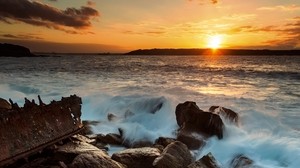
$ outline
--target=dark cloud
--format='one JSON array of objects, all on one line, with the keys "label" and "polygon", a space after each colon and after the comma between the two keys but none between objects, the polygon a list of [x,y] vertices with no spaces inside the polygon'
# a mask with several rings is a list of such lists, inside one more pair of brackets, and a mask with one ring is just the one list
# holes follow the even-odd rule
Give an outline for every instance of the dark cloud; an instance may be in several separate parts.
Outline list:
[{"label": "dark cloud", "polygon": [[64,10],[59,9],[37,1],[21,0],[0,0],[0,21],[12,24],[18,21],[37,26],[43,26],[49,28],[60,30],[64,31],[68,33],[76,33],[76,30],[68,30],[65,28],[83,29],[91,27],[91,20],[94,18],[99,16],[99,12],[91,7],[83,6],[79,9],[73,8],[68,8]]},{"label": "dark cloud", "polygon": [[[211,3],[216,4],[220,1],[218,0],[210,0]],[[198,1],[202,4],[205,0],[194,0],[196,1]],[[193,1],[193,0],[187,0],[189,1]]]},{"label": "dark cloud", "polygon": [[44,39],[35,34],[16,34],[18,35],[10,34],[0,34],[0,38],[1,37],[12,39],[20,39],[28,40],[30,39],[41,40]]},{"label": "dark cloud", "polygon": [[149,31],[144,33],[147,33],[145,34],[158,35],[165,34],[167,32],[161,31]]}]

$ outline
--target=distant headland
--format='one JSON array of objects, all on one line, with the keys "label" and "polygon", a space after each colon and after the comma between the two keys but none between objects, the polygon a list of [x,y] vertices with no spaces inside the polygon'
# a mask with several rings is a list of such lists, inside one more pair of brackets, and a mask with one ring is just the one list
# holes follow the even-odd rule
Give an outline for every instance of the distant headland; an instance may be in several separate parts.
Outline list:
[{"label": "distant headland", "polygon": [[0,57],[34,57],[37,55],[32,54],[30,50],[27,48],[22,46],[11,44],[4,43],[0,43]]},{"label": "distant headland", "polygon": [[300,50],[271,50],[265,49],[261,50],[241,49],[219,49],[215,50],[211,49],[138,49],[140,50],[135,50],[127,53],[124,55],[210,55],[214,54],[219,55],[299,55],[300,57]]}]

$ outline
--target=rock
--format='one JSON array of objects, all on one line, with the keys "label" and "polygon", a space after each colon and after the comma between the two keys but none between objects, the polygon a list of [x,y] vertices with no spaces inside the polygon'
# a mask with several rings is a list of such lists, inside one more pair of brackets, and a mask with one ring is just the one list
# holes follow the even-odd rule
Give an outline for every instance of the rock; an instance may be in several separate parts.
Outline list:
[{"label": "rock", "polygon": [[192,161],[193,159],[191,154],[189,150],[186,145],[178,141],[176,141],[171,143],[163,150],[163,151],[161,155],[154,160],[153,165],[156,168],[184,168],[188,166]]},{"label": "rock", "polygon": [[132,141],[128,139],[127,140],[124,136],[124,130],[120,128],[118,128],[119,133],[118,137],[119,136],[121,140],[121,145],[122,145],[128,148],[134,148],[149,147],[153,146],[153,142],[152,142],[148,140],[142,140],[142,139],[138,141]]},{"label": "rock", "polygon": [[168,146],[169,144],[176,141],[176,139],[172,138],[163,137],[159,137],[159,138],[155,140],[155,144],[158,145],[162,145],[164,147]]},{"label": "rock", "polygon": [[153,145],[154,144],[150,141],[144,140],[140,140],[142,141],[137,141],[133,143],[125,143],[124,146],[132,148],[136,148],[147,147],[152,147]]},{"label": "rock", "polygon": [[108,121],[114,121],[118,119],[119,118],[115,115],[111,113],[110,112],[107,116]]},{"label": "rock", "polygon": [[91,139],[85,136],[79,134],[75,134],[77,135],[72,136],[72,138],[78,141],[88,143],[90,144],[95,142],[96,140],[95,139]]},{"label": "rock", "polygon": [[189,167],[186,168],[219,168],[221,167],[217,162],[213,155],[210,153],[208,153],[208,154],[202,157],[202,158],[195,162],[187,166]]},{"label": "rock", "polygon": [[178,127],[182,127],[186,119],[185,117],[184,112],[188,110],[192,111],[196,113],[199,111],[203,111],[195,104],[197,103],[190,101],[186,101],[186,102],[178,104],[176,107],[175,111],[177,124],[180,126]]},{"label": "rock", "polygon": [[224,107],[218,106],[211,106],[209,109],[210,112],[224,116],[224,117],[232,122],[237,124],[238,122],[239,117],[237,113],[230,109]]},{"label": "rock", "polygon": [[112,159],[127,166],[129,168],[153,168],[152,164],[155,158],[157,158],[160,154],[160,150],[156,148],[155,148],[143,147],[145,148],[140,148],[128,149],[115,153],[112,155]]},{"label": "rock", "polygon": [[72,141],[68,143],[58,147],[54,152],[54,160],[62,161],[67,164],[71,163],[75,157],[81,154],[88,153],[95,153],[99,155],[106,155],[108,158],[108,155],[103,151],[92,145],[85,142],[79,142],[81,141],[76,142]]},{"label": "rock", "polygon": [[230,164],[232,168],[250,168],[254,166],[254,161],[245,156],[245,155],[240,154],[238,155],[232,160]]},{"label": "rock", "polygon": [[189,133],[182,131],[180,131],[177,135],[177,141],[179,141],[187,145],[187,147],[191,150],[195,150],[200,148],[204,146],[205,145],[205,141],[202,136],[197,133]]},{"label": "rock", "polygon": [[93,153],[84,153],[86,154],[81,154],[76,157],[75,158],[70,166],[70,168],[123,168],[126,167],[121,164],[116,162],[105,156],[100,155]]},{"label": "rock", "polygon": [[219,115],[208,112],[204,112],[203,110],[199,109],[195,102],[185,102],[185,103],[177,105],[175,113],[176,113],[176,119],[178,124],[180,128],[179,133],[180,131],[191,132],[197,132],[209,137],[215,135],[220,139],[224,138],[223,137],[223,133],[224,125],[222,120]]},{"label": "rock", "polygon": [[69,167],[106,167],[121,168],[125,167],[123,165],[111,159],[106,152],[103,151],[92,145],[85,142],[78,141],[76,142],[70,142],[61,146],[59,146],[57,150],[54,152],[53,156],[53,160],[56,161],[65,162],[63,163],[68,164],[72,165]]},{"label": "rock", "polygon": [[123,141],[121,135],[119,135],[114,133],[110,133],[106,135],[105,136],[101,134],[100,133],[97,137],[97,142],[99,142],[109,144],[118,145],[122,145],[123,143]]},{"label": "rock", "polygon": [[0,109],[4,109],[7,110],[12,109],[12,107],[10,103],[6,100],[2,98],[0,98]]},{"label": "rock", "polygon": [[153,147],[158,149],[162,152],[164,150],[164,146],[156,144],[154,144]]}]

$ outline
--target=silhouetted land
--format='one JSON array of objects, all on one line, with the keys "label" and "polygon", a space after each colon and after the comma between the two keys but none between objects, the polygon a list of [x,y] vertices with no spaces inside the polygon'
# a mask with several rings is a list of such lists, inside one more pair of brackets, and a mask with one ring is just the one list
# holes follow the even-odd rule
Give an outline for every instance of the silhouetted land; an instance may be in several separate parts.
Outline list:
[{"label": "silhouetted land", "polygon": [[138,49],[140,50],[135,50],[127,53],[124,55],[210,55],[214,54],[219,55],[299,55],[300,57],[300,50],[266,50],[268,49],[260,50],[240,49],[220,49],[216,50],[208,49]]},{"label": "silhouetted land", "polygon": [[37,55],[32,54],[28,48],[22,46],[10,44],[2,43],[4,44],[0,43],[0,57],[34,57]]}]

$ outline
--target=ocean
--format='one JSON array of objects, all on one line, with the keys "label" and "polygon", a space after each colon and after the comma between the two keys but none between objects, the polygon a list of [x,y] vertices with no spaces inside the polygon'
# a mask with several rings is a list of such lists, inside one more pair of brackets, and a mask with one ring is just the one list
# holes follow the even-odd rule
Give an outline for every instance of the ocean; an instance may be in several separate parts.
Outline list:
[{"label": "ocean", "polygon": [[[195,101],[201,109],[206,110],[213,105],[219,105],[233,110],[239,114],[240,120],[239,125],[235,125],[225,120],[225,132],[223,140],[219,140],[215,137],[210,138],[204,148],[192,152],[197,159],[211,152],[224,167],[228,167],[231,160],[236,154],[243,154],[254,160],[257,165],[271,168],[284,167],[299,168],[300,162],[300,56],[164,56],[83,55],[70,55],[58,57],[44,57],[26,58],[0,57],[0,97],[13,100],[23,106],[24,97],[37,100],[37,96],[41,95],[44,102],[49,103],[52,99],[59,100],[63,96],[75,94],[83,98],[82,115],[82,120],[96,120],[100,123],[92,128],[95,133],[118,133],[118,128],[122,128],[127,139],[133,142],[143,139],[153,141],[160,136],[175,137],[175,133],[178,128],[176,123],[175,110],[176,105],[188,101]],[[163,105],[155,114],[149,113],[158,103]],[[112,121],[108,121],[107,114],[113,114],[117,117]],[[119,149],[111,147],[112,151]]]}]

